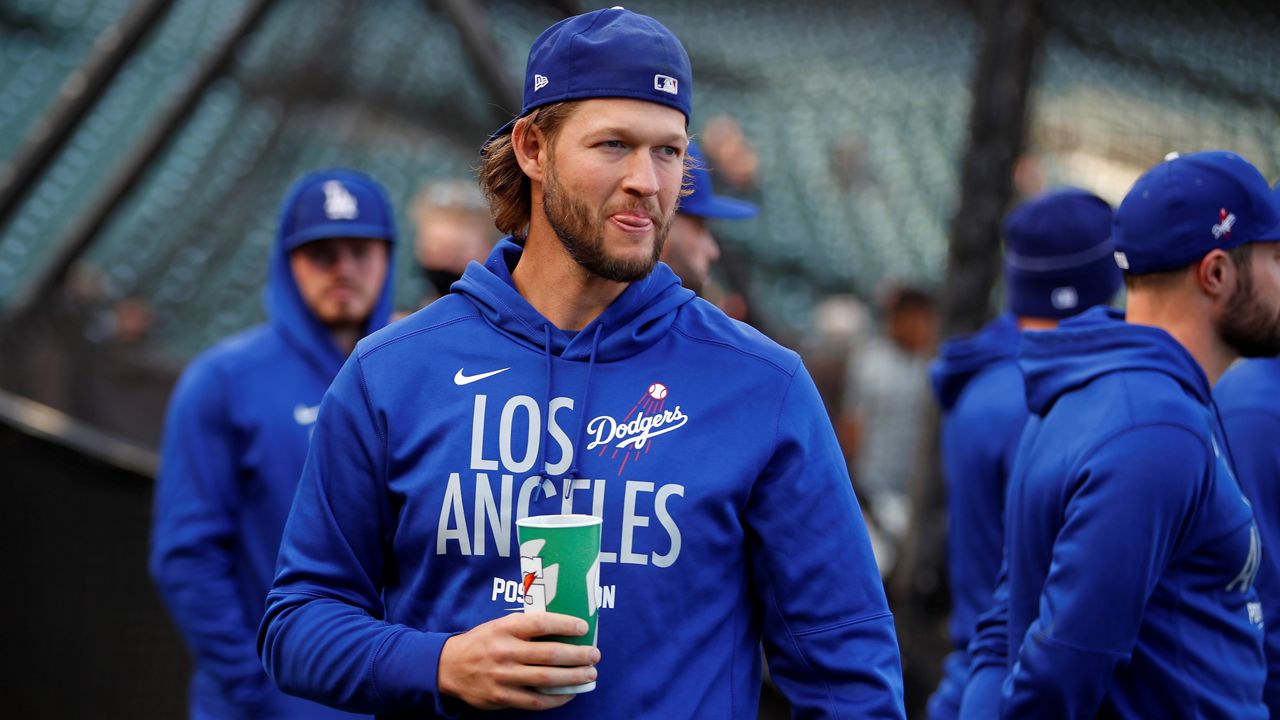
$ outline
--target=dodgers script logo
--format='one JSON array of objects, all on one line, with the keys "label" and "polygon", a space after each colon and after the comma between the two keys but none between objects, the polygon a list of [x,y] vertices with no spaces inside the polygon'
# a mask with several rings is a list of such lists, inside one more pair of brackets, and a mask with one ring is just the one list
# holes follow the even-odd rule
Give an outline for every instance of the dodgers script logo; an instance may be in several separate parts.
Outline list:
[{"label": "dodgers script logo", "polygon": [[682,412],[678,404],[671,411],[665,408],[670,390],[662,382],[654,382],[621,420],[605,415],[595,417],[587,425],[587,435],[594,437],[585,449],[589,451],[599,447],[601,457],[612,447],[611,459],[616,459],[619,453],[623,451],[623,458],[618,470],[619,477],[633,453],[637,461],[641,454],[649,451],[651,439],[678,429],[687,424],[689,417]]}]

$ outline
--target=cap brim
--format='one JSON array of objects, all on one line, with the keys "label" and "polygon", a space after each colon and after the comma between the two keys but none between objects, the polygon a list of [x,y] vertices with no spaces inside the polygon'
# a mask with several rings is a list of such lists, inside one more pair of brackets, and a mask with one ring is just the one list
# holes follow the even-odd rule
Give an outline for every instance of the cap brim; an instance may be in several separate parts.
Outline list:
[{"label": "cap brim", "polygon": [[319,240],[337,238],[364,238],[381,240],[392,242],[394,238],[386,227],[375,225],[352,223],[326,223],[312,226],[288,236],[284,241],[285,249],[290,251],[302,245]]},{"label": "cap brim", "polygon": [[713,197],[696,201],[687,206],[682,205],[678,208],[679,212],[691,216],[712,219],[748,219],[754,217],[758,214],[758,207],[752,203],[732,198],[713,196]]},{"label": "cap brim", "polygon": [[484,157],[490,144],[498,138],[511,133],[513,127],[515,123],[521,116],[515,116],[495,131],[485,140],[480,149],[480,155]]},{"label": "cap brim", "polygon": [[1280,241],[1280,220],[1275,225],[1260,232],[1257,235],[1252,241],[1257,242],[1275,242]]}]

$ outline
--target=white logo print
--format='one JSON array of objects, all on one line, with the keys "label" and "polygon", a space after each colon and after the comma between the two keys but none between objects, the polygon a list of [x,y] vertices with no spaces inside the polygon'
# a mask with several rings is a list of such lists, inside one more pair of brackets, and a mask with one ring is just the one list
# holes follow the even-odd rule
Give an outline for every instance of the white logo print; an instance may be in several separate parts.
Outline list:
[{"label": "white logo print", "polygon": [[609,416],[599,416],[591,420],[587,426],[587,434],[595,436],[585,449],[590,450],[617,441],[616,448],[622,449],[627,448],[642,449],[650,439],[683,427],[690,419],[681,412],[681,408],[677,406],[674,410],[665,410],[658,414],[646,416],[643,411],[628,421],[620,422]]},{"label": "white logo print", "polygon": [[534,74],[534,92],[536,93],[550,83],[547,77],[540,74]]},{"label": "white logo print", "polygon": [[1051,294],[1051,303],[1055,309],[1063,310],[1075,308],[1079,304],[1078,292],[1073,286],[1065,286],[1054,289]]},{"label": "white logo print", "polygon": [[314,424],[318,417],[320,406],[318,405],[312,407],[308,407],[301,404],[295,406],[293,415],[295,422],[301,426],[308,426]]},{"label": "white logo print", "polygon": [[528,606],[527,610],[546,611],[548,603],[553,601],[557,593],[559,564],[543,565],[543,560],[539,555],[546,540],[535,539],[521,544],[521,584],[524,604]]},{"label": "white logo print", "polygon": [[1220,211],[1220,222],[1213,225],[1211,230],[1215,239],[1221,240],[1224,236],[1229,237],[1236,221],[1236,215],[1229,213],[1224,207]]},{"label": "white logo print", "polygon": [[678,95],[678,80],[672,77],[660,74],[654,75],[654,89],[660,91],[675,95]]},{"label": "white logo print", "polygon": [[1256,525],[1250,525],[1250,548],[1244,565],[1238,574],[1224,589],[1228,592],[1235,590],[1246,593],[1252,586],[1257,573],[1260,568],[1261,557],[1260,538]]},{"label": "white logo print", "polygon": [[460,368],[454,376],[454,383],[459,386],[466,385],[498,374],[510,369],[508,367],[492,371],[469,376],[464,374],[464,369]]},{"label": "white logo print", "polygon": [[348,220],[355,219],[358,215],[358,206],[356,200],[341,183],[335,180],[331,180],[324,183],[322,187],[325,194],[325,214],[330,219],[341,219]]},{"label": "white logo print", "polygon": [[1123,270],[1128,270],[1130,267],[1127,256],[1124,252],[1116,251],[1113,254],[1115,260],[1118,267]]}]

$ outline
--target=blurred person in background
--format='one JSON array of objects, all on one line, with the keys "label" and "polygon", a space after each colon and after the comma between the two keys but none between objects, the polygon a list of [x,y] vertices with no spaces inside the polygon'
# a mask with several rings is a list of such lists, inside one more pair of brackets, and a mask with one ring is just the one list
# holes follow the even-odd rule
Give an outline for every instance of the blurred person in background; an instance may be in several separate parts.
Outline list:
[{"label": "blurred person in background", "polygon": [[[282,688],[344,707],[397,715],[482,717],[492,709],[546,710],[548,717],[754,717],[759,707],[762,639],[774,679],[801,716],[902,717],[901,676],[894,626],[834,434],[800,359],[693,295],[658,258],[682,190],[693,88],[688,56],[675,35],[653,18],[610,7],[561,20],[539,36],[529,53],[521,113],[485,142],[480,173],[498,228],[509,233],[483,265],[471,264],[446,298],[362,342],[329,389],[286,532],[259,639],[263,662]],[[558,612],[524,613],[515,519],[576,512],[602,517],[599,634],[584,645],[530,640],[547,635],[583,637],[589,624]],[[535,690],[590,682],[595,689],[572,696]]]},{"label": "blurred person in background", "polygon": [[1028,416],[1023,380],[1015,359],[1023,331],[1052,329],[1062,320],[1114,298],[1123,278],[1114,260],[1111,239],[1112,208],[1102,199],[1081,189],[1067,188],[1044,193],[1019,205],[1006,216],[1004,264],[1007,310],[975,334],[946,341],[931,369],[932,388],[942,410],[941,450],[949,517],[948,567],[952,604],[950,631],[954,651],[946,659],[943,677],[927,708],[930,720],[942,720],[958,716],[969,666],[967,647],[979,614],[989,608],[1002,558],[1004,494],[1020,437]]},{"label": "blurred person in background", "polygon": [[473,182],[459,181],[426,183],[419,191],[412,204],[411,215],[416,228],[414,249],[415,257],[430,287],[431,294],[422,302],[423,307],[435,299],[447,295],[452,284],[460,279],[470,261],[483,262],[498,239],[483,195]]},{"label": "blurred person in background", "polygon": [[256,633],[274,572],[277,551],[325,391],[359,338],[386,324],[391,306],[394,215],[383,189],[371,178],[353,171],[337,169],[312,173],[295,182],[283,203],[265,296],[269,322],[217,343],[190,363],[174,391],[167,415],[151,537],[150,572],[169,611],[194,657],[196,670],[189,690],[191,718],[334,718],[350,716],[280,692],[266,676],[256,651]]},{"label": "blurred person in background", "polygon": [[703,125],[702,146],[707,158],[716,169],[716,180],[739,193],[758,191],[757,178],[760,163],[758,154],[736,119],[732,115],[721,114],[712,117]]},{"label": "blurred person in background", "polygon": [[712,187],[711,174],[696,143],[690,142],[687,153],[691,161],[692,192],[680,199],[678,209],[662,249],[661,258],[681,280],[683,286],[701,294],[710,275],[712,266],[720,257],[720,248],[706,221],[710,219],[749,219],[757,214],[758,208],[751,203],[715,194]]},{"label": "blurred person in background", "polygon": [[1024,718],[1163,717],[1266,718],[1262,607],[1252,583],[1264,566],[1258,527],[1236,477],[1211,388],[1235,358],[1280,352],[1280,216],[1265,180],[1255,167],[1234,153],[1214,151],[1172,157],[1140,176],[1115,212],[1113,235],[1116,262],[1125,273],[1128,309],[1093,308],[1048,330],[1024,334],[1019,355],[1030,413],[1008,483],[1004,556],[992,609],[981,616],[969,650],[973,660],[960,716]]},{"label": "blurred person in background", "polygon": [[[1214,395],[1219,408],[1238,478],[1247,497],[1251,500],[1262,541],[1264,570],[1259,572],[1256,584],[1263,607],[1263,617],[1267,619],[1264,642],[1268,668],[1265,700],[1272,717],[1280,718],[1280,357],[1274,356],[1280,349],[1261,347],[1252,352],[1265,357],[1237,362],[1214,388]],[[1242,321],[1280,327],[1280,314],[1273,310],[1269,313],[1260,301],[1257,288],[1247,274],[1237,289],[1229,312],[1241,316]],[[1276,185],[1273,196],[1280,210],[1280,185]],[[1270,253],[1280,253],[1280,242],[1269,246]]]},{"label": "blurred person in background", "polygon": [[865,503],[873,525],[873,537],[882,574],[887,575],[896,560],[897,550],[911,523],[910,480],[915,464],[921,455],[928,398],[928,365],[936,345],[936,318],[933,298],[921,289],[895,285],[884,292],[881,333],[870,338],[849,361],[838,426],[842,447],[853,468],[853,481]]}]

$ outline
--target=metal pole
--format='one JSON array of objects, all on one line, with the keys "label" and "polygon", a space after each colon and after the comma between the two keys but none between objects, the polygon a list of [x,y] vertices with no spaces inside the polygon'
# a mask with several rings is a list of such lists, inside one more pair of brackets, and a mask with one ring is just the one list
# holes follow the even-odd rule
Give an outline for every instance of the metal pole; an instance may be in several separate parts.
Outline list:
[{"label": "metal pole", "polygon": [[[969,143],[963,162],[960,199],[952,222],[948,261],[941,299],[943,337],[975,331],[992,317],[991,295],[999,274],[1001,251],[1000,224],[1013,196],[1013,170],[1024,148],[1028,114],[1028,98],[1045,33],[1044,0],[988,0],[979,6],[982,40],[972,83]],[[904,663],[907,705],[921,707],[940,679],[941,662],[949,647],[941,630],[946,612],[947,503],[940,462],[939,413],[931,403],[925,441],[911,479],[913,526],[890,582]]]},{"label": "metal pole", "polygon": [[91,109],[109,86],[124,63],[173,6],[171,0],[137,0],[124,17],[101,32],[83,62],[65,80],[53,105],[33,126],[13,156],[0,164],[0,228],[5,225],[11,212],[15,210]]}]

